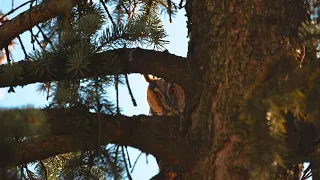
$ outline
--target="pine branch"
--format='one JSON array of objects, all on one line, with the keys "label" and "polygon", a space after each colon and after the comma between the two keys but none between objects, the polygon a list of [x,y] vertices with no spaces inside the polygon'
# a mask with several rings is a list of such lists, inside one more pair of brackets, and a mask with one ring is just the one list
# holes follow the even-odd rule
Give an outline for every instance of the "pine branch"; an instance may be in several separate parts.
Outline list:
[{"label": "pine branch", "polygon": [[[200,141],[195,141],[181,137],[178,133],[179,124],[178,117],[146,116],[136,116],[132,117],[118,116],[112,116],[101,113],[101,118],[103,129],[101,143],[105,145],[112,143],[131,146],[139,149],[144,152],[155,155],[158,159],[166,161],[169,165],[176,166],[180,165],[179,169],[190,168],[196,158],[194,155],[201,150],[199,145]],[[95,113],[84,112],[76,109],[55,109],[51,110],[45,110],[47,117],[47,121],[51,128],[51,136],[44,137],[40,135],[31,140],[19,141],[7,141],[5,144],[2,142],[0,151],[1,167],[8,165],[16,165],[43,159],[63,153],[94,149],[96,148],[96,128],[98,121]],[[11,152],[6,154],[2,151]],[[180,166],[184,163],[184,167]],[[173,160],[171,157],[175,157]]]},{"label": "pine branch", "polygon": [[[89,59],[88,71],[83,72],[83,78],[95,77],[98,70],[100,75],[101,76],[111,75],[116,73],[116,70],[120,70],[120,74],[133,73],[153,74],[158,77],[162,77],[184,85],[184,78],[186,78],[188,74],[187,67],[187,63],[186,59],[172,54],[149,50],[139,49],[119,49],[98,53],[91,57]],[[23,60],[12,64],[24,70],[19,73],[19,77],[24,77],[22,78],[10,79],[0,78],[0,87],[14,86],[21,85],[25,85],[37,82],[59,81],[63,80],[80,79],[80,77],[72,77],[73,74],[68,74],[66,64],[67,60],[63,58],[52,59],[55,57],[49,56],[52,67],[57,71],[54,72],[55,76],[45,73],[32,73],[33,61],[25,61]],[[4,71],[7,65],[0,65],[0,76],[4,76]],[[123,67],[121,68],[114,69],[115,64],[121,65]],[[115,54],[117,55],[117,59],[111,59]],[[51,69],[50,64],[45,69]]]},{"label": "pine branch", "polygon": [[[0,49],[4,48],[7,45],[16,37],[20,34],[38,24],[42,22],[44,22],[65,12],[66,9],[69,9],[77,4],[78,4],[85,0],[81,0],[77,1],[67,0],[53,0],[49,1],[46,1],[20,14],[11,20],[8,21],[0,27]],[[29,22],[31,23],[26,23]]]}]

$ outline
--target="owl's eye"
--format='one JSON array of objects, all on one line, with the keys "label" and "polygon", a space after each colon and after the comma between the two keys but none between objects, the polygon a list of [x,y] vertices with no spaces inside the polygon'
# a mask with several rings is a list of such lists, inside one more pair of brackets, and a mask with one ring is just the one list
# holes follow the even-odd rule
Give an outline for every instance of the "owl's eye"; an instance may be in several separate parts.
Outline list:
[{"label": "owl's eye", "polygon": [[154,93],[154,97],[155,99],[159,99],[160,98],[160,94],[158,93]]},{"label": "owl's eye", "polygon": [[176,92],[177,92],[175,88],[170,88],[169,91],[170,94],[176,94]]}]

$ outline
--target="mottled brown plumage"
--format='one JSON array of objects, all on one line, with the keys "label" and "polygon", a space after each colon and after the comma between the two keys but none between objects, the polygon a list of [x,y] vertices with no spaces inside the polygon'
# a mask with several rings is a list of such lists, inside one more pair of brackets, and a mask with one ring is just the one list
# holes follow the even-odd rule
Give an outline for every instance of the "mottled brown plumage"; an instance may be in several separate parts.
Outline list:
[{"label": "mottled brown plumage", "polygon": [[150,76],[148,80],[146,76],[147,83],[148,81],[149,85],[147,89],[147,100],[149,104],[150,108],[150,114],[152,115],[165,116],[171,116],[178,115],[183,112],[185,105],[185,98],[184,91],[181,86],[175,83],[165,81],[164,79],[158,79],[150,78]]},{"label": "mottled brown plumage", "polygon": [[[185,106],[185,96],[184,91],[181,86],[175,83],[169,82],[163,79],[152,78],[148,76],[144,75],[145,78],[149,85],[147,89],[147,100],[149,104],[150,108],[150,115],[167,116],[177,116],[184,112],[183,111]],[[158,179],[165,180],[173,180],[177,177],[177,173],[172,169],[167,166],[165,162],[159,161],[157,160],[160,171],[160,173],[151,179],[158,180]]]}]

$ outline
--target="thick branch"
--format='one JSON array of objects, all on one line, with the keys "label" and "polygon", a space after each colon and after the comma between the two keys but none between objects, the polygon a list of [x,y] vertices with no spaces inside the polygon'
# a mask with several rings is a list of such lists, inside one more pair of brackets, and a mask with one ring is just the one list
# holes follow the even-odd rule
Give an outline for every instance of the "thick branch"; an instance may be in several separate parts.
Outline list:
[{"label": "thick branch", "polygon": [[[53,63],[55,67],[52,67],[55,71],[54,75],[44,74],[37,74],[33,73],[34,62],[25,60],[20,61],[15,64],[21,67],[23,70],[19,76],[24,78],[16,78],[12,80],[8,78],[0,78],[0,87],[4,87],[21,85],[22,86],[33,83],[40,82],[57,81],[62,80],[87,78],[94,77],[97,75],[101,76],[112,75],[118,73],[122,74],[131,73],[153,74],[159,77],[169,78],[180,84],[183,84],[183,79],[188,76],[187,67],[187,62],[185,58],[162,52],[137,48],[138,49],[119,49],[107,51],[97,54],[90,58],[89,70],[82,72],[84,76],[72,77],[73,73],[67,74],[67,59],[59,58],[60,59],[55,59]],[[5,65],[0,65],[0,73],[4,73]]]},{"label": "thick branch", "polygon": [[75,5],[81,2],[82,1],[64,0],[51,0],[49,1],[45,1],[39,5],[35,6],[28,10],[20,14],[16,17],[11,20],[5,22],[0,28],[0,49],[4,48],[6,46],[16,37],[20,34],[38,24],[42,22],[44,22],[61,14],[65,11],[71,8]]},{"label": "thick branch", "polygon": [[[130,117],[120,116],[100,115],[103,130],[101,135],[102,139],[101,143],[105,145],[112,143],[131,146],[139,149],[142,151],[155,155],[158,159],[166,161],[171,166],[177,168],[189,168],[195,160],[197,152],[200,152],[195,142],[185,139],[178,134],[179,124],[178,117],[162,117],[138,116]],[[51,136],[46,138],[42,137],[35,140],[25,141],[21,143],[13,142],[13,148],[7,148],[2,144],[0,150],[5,152],[0,152],[0,167],[8,165],[15,165],[29,162],[68,152],[83,150],[93,149],[97,147],[97,139],[98,119],[96,114],[87,112],[82,112],[78,110],[51,110],[47,113],[48,121],[51,127]]]}]

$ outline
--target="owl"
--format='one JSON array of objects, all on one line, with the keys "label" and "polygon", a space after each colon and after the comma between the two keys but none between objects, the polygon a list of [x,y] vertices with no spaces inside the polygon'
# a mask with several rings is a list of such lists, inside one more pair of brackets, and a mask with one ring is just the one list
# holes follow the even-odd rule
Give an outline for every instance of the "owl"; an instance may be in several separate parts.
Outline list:
[{"label": "owl", "polygon": [[[185,105],[185,96],[184,91],[181,86],[175,83],[169,82],[163,79],[159,79],[151,78],[150,76],[144,75],[145,78],[149,85],[147,89],[147,100],[149,104],[150,108],[150,113],[148,113],[152,115],[165,116],[175,116],[179,115],[183,112]],[[174,180],[178,174],[173,171],[168,170],[166,163],[161,161],[157,160],[160,171],[160,173],[151,179],[157,179]]]},{"label": "owl", "polygon": [[181,114],[183,112],[185,105],[185,96],[184,91],[181,86],[175,83],[169,82],[163,79],[156,79],[146,75],[144,76],[149,85],[147,89],[147,100],[150,107],[150,114],[152,115],[165,116],[173,116]]}]

